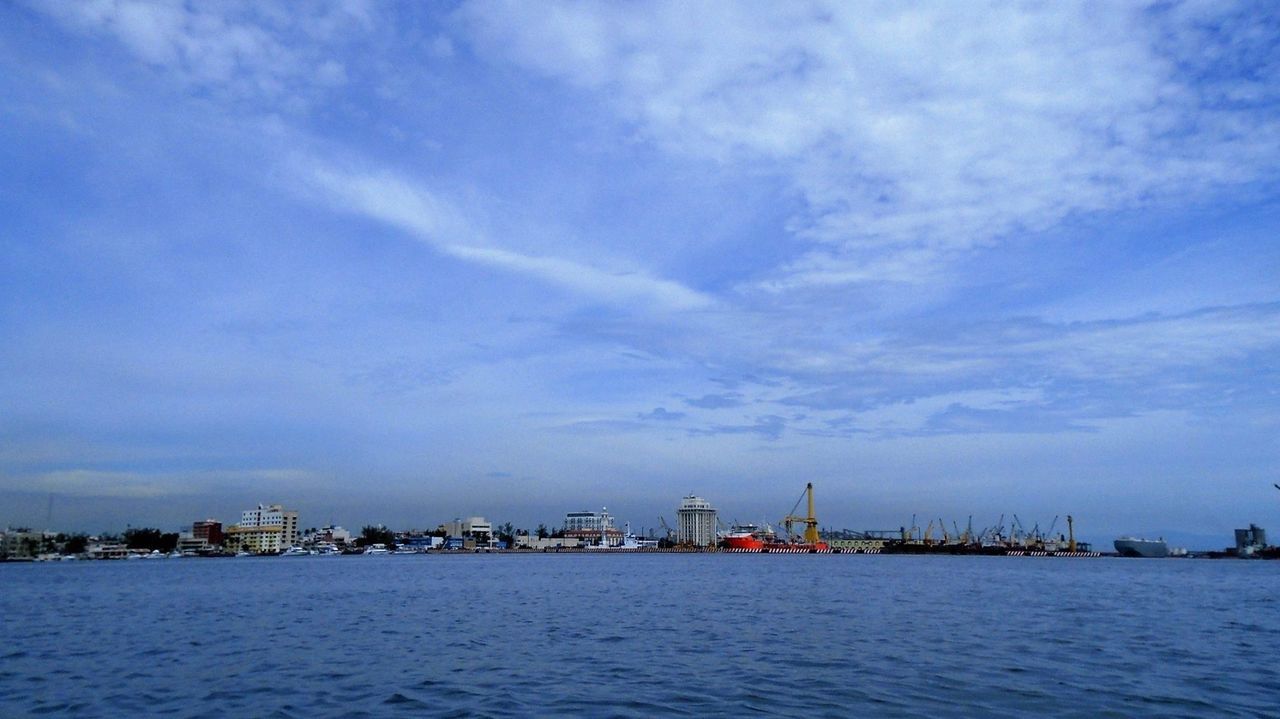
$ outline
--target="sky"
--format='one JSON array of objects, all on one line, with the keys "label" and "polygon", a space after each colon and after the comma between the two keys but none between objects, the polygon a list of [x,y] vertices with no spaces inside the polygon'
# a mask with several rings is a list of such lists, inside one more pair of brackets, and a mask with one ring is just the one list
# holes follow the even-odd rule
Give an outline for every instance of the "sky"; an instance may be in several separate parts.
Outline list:
[{"label": "sky", "polygon": [[566,511],[602,508],[646,532],[690,493],[708,498],[726,521],[778,521],[812,481],[823,527],[879,530],[937,519],[981,528],[1016,515],[1026,527],[1071,514],[1085,540],[1161,533],[1216,548],[1249,523],[1280,525],[1280,218],[1280,8],[1263,2],[932,3],[174,2],[36,0],[0,5],[0,524],[92,531],[151,525],[174,530],[206,516],[230,522],[261,501],[299,509],[303,525],[426,527],[473,513],[521,527],[560,523]]}]

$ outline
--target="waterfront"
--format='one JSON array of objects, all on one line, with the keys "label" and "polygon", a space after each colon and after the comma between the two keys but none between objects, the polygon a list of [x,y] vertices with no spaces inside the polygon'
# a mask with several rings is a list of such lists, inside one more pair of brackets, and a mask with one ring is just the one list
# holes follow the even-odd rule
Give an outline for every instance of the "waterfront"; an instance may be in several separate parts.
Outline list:
[{"label": "waterfront", "polygon": [[224,713],[258,716],[617,716],[766,714],[804,716],[900,715],[1257,716],[1274,712],[1271,689],[1279,678],[1271,655],[1280,635],[1280,582],[1271,563],[1097,559],[806,555],[577,555],[490,555],[55,563],[0,566],[3,649],[0,655],[0,715],[110,716],[131,715],[203,716]]}]

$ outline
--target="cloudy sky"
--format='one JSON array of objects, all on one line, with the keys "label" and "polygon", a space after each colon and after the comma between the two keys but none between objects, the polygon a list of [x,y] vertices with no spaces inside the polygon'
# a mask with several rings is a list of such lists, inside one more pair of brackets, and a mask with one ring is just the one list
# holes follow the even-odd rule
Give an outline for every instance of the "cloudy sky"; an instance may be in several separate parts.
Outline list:
[{"label": "cloudy sky", "polygon": [[916,516],[985,526],[1014,513],[1027,525],[1072,513],[1084,537],[1105,543],[1118,533],[1183,532],[1222,546],[1247,522],[1280,525],[1280,288],[1280,13],[1269,3],[677,3],[49,2],[0,4],[0,523],[92,530],[178,525],[207,515],[227,520],[261,500],[298,507],[306,524],[428,526],[472,512],[523,526],[558,522],[568,510],[605,506],[636,529],[653,526],[690,492],[708,497],[728,520],[777,520],[813,481],[824,526],[894,528]]}]

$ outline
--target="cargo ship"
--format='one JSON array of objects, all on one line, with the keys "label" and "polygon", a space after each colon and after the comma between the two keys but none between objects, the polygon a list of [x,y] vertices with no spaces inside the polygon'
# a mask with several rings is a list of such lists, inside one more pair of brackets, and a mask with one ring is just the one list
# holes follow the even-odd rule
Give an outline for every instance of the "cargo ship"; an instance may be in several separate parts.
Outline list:
[{"label": "cargo ship", "polygon": [[[783,524],[786,530],[787,539],[779,539],[773,531],[750,524],[735,525],[721,540],[725,550],[737,552],[779,553],[826,553],[832,551],[829,545],[820,539],[817,520],[814,512],[813,491],[813,483],[807,483],[805,492],[797,502],[791,513],[784,517]],[[802,539],[798,539],[793,535],[792,526],[798,523],[804,523],[805,527]],[[807,516],[801,517],[794,514],[800,503],[807,498]]]},{"label": "cargo ship", "polygon": [[1159,558],[1168,557],[1170,553],[1166,542],[1162,539],[1153,540],[1133,537],[1122,537],[1114,540],[1115,549],[1122,557]]}]

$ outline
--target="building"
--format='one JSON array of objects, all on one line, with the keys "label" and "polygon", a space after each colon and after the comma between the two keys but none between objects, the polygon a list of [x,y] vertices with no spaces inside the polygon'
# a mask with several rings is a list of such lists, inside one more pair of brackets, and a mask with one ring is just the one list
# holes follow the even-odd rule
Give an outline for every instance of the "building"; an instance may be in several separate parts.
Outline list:
[{"label": "building", "polygon": [[573,530],[561,532],[559,536],[575,542],[575,546],[602,546],[609,547],[620,546],[624,540],[623,531],[611,528],[603,530]]},{"label": "building", "polygon": [[293,510],[286,510],[279,504],[267,505],[260,504],[254,509],[244,511],[239,524],[228,527],[225,532],[224,543],[232,550],[263,554],[276,553],[299,542],[298,513]]},{"label": "building", "polygon": [[479,516],[474,516],[464,519],[457,519],[440,525],[437,531],[443,531],[448,537],[461,538],[478,538],[486,540],[493,538],[493,529],[490,522]]},{"label": "building", "polygon": [[1266,530],[1252,523],[1247,529],[1235,529],[1234,531],[1237,553],[1243,555],[1250,554],[1267,546]]},{"label": "building", "polygon": [[566,532],[581,531],[590,531],[599,532],[603,529],[613,529],[613,518],[605,512],[584,511],[570,512],[566,514],[562,531]]},{"label": "building", "polygon": [[223,544],[223,528],[221,522],[214,519],[207,519],[202,521],[197,521],[193,523],[191,536],[195,539],[203,541],[206,547],[213,546],[219,546]]},{"label": "building", "polygon": [[33,559],[43,553],[47,544],[46,537],[52,538],[52,534],[21,529],[10,529],[3,534],[3,540],[0,544],[0,557],[11,559]]},{"label": "building", "polygon": [[286,510],[279,504],[267,505],[258,504],[257,508],[243,512],[239,527],[244,528],[280,526],[282,531],[282,540],[286,546],[292,546],[298,543],[299,538],[298,523],[298,512],[293,510]]},{"label": "building", "polygon": [[311,544],[318,543],[331,544],[339,546],[350,544],[353,538],[350,532],[339,526],[331,525],[326,527],[318,529],[314,533],[304,537],[303,544]]},{"label": "building", "polygon": [[445,538],[439,536],[429,535],[420,535],[416,534],[404,536],[398,539],[396,543],[397,547],[408,548],[419,550],[428,550],[441,548],[445,542]]},{"label": "building", "polygon": [[255,554],[275,554],[292,545],[283,544],[284,531],[282,525],[267,525],[252,527],[233,525],[227,528],[224,539],[224,543],[229,550],[249,552]]},{"label": "building", "polygon": [[130,554],[125,544],[118,542],[110,542],[92,541],[86,547],[86,554],[93,559],[124,559]]},{"label": "building", "polygon": [[516,548],[543,550],[547,549],[574,548],[581,546],[581,539],[577,537],[565,536],[540,538],[535,535],[515,535]]},{"label": "building", "polygon": [[677,543],[685,545],[700,546],[714,546],[717,540],[717,516],[715,508],[703,498],[691,495],[683,498],[677,510]]}]

